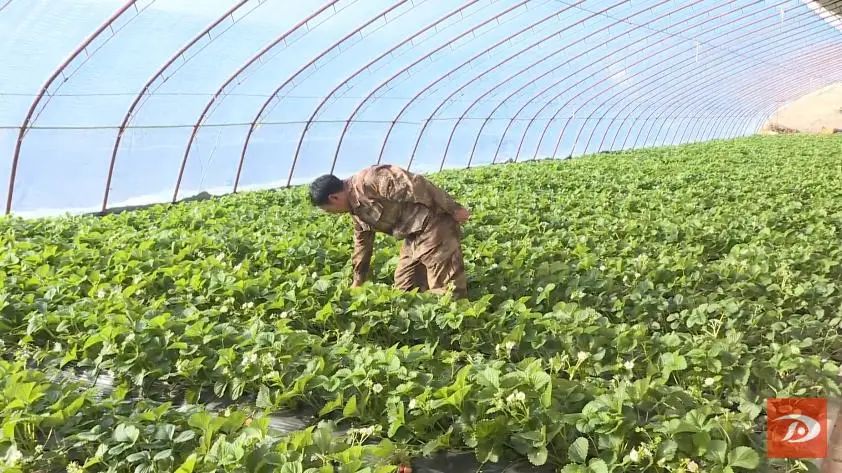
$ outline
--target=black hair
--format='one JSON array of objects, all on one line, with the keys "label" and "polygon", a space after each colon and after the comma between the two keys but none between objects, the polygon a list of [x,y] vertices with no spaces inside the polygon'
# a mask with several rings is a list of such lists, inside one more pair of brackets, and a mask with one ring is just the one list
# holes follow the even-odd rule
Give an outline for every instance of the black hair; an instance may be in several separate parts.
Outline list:
[{"label": "black hair", "polygon": [[315,205],[320,206],[328,203],[329,195],[342,191],[344,187],[343,181],[331,174],[327,174],[319,177],[310,184],[310,196],[311,202]]}]

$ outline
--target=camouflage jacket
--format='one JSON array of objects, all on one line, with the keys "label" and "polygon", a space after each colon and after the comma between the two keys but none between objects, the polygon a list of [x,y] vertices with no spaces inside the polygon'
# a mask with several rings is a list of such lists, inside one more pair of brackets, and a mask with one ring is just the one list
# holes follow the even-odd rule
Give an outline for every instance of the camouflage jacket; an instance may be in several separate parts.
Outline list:
[{"label": "camouflage jacket", "polygon": [[368,275],[373,246],[375,232],[379,231],[401,239],[423,231],[429,221],[439,215],[446,214],[451,215],[462,206],[456,202],[444,191],[437,187],[423,176],[415,174],[393,165],[375,165],[364,169],[346,180],[354,228],[354,250],[353,254],[354,282],[362,282]]}]

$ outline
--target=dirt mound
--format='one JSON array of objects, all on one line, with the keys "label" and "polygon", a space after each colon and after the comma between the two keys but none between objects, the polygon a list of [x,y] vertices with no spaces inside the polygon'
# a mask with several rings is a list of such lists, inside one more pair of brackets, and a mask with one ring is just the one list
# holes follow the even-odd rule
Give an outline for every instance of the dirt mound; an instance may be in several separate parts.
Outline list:
[{"label": "dirt mound", "polygon": [[842,133],[842,83],[837,83],[819,90],[793,101],[777,110],[762,128],[763,133]]}]

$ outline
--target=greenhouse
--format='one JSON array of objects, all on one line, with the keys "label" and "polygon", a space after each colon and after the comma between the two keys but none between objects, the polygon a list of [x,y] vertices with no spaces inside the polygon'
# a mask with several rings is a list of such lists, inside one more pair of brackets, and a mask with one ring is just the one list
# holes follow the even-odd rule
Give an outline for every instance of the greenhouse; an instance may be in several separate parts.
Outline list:
[{"label": "greenhouse", "polygon": [[608,472],[739,473],[744,471],[842,473],[842,255],[842,0],[318,0],[0,0],[0,350],[0,472],[232,472],[339,473]]}]

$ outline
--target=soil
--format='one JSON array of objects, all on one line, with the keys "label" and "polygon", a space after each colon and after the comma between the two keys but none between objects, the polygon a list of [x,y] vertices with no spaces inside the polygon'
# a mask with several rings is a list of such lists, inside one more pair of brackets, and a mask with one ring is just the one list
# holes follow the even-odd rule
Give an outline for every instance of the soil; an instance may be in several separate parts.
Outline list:
[{"label": "soil", "polygon": [[795,100],[782,107],[772,115],[767,123],[763,126],[762,131],[768,133],[785,133],[789,132],[812,133],[842,133],[842,83],[837,83],[819,90]]}]

